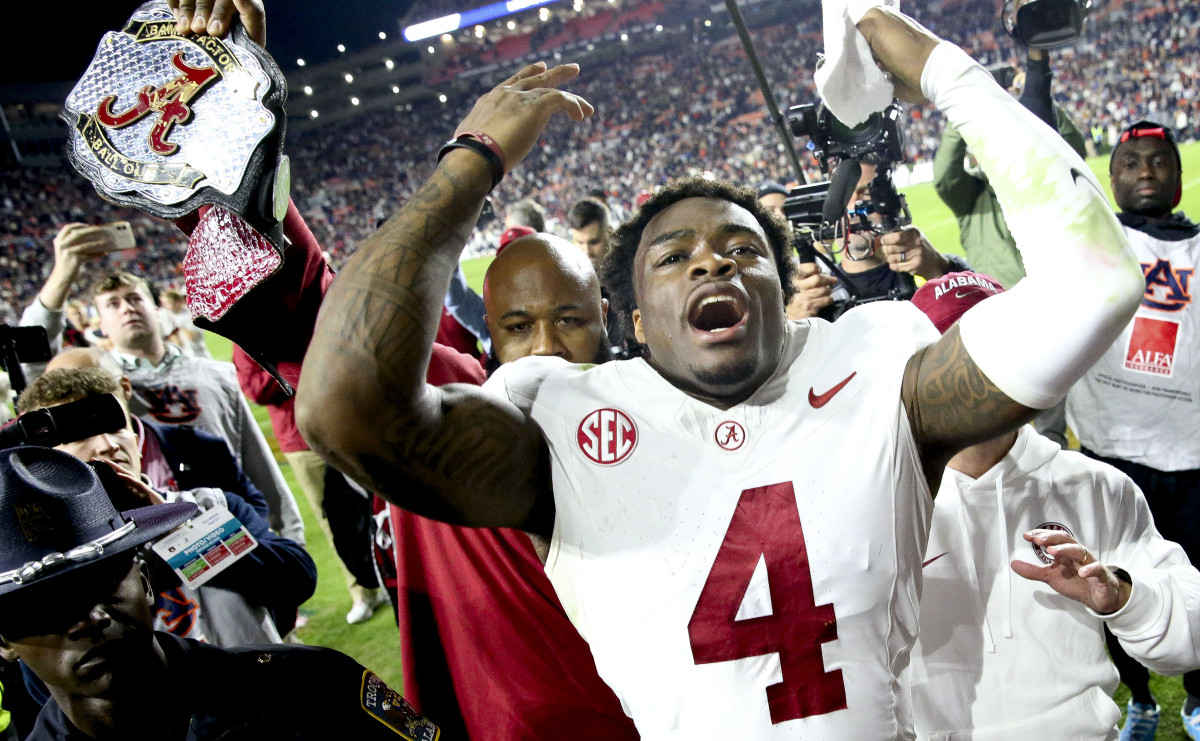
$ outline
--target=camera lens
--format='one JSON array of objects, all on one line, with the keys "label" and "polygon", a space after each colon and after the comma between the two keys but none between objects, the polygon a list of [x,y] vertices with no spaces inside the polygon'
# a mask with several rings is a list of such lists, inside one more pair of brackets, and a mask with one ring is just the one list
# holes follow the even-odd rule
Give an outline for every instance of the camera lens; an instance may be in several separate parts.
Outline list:
[{"label": "camera lens", "polygon": [[852,145],[865,143],[869,142],[880,134],[881,115],[875,112],[863,123],[854,127],[849,127],[827,111],[823,109],[824,123],[830,134],[830,138],[843,143]]}]

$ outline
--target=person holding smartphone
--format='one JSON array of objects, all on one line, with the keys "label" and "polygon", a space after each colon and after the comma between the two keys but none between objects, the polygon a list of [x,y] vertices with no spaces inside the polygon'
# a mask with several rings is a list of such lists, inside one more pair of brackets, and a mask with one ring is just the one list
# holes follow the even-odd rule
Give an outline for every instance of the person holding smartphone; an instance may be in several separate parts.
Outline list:
[{"label": "person holding smartphone", "polygon": [[[84,265],[112,252],[136,247],[132,231],[127,221],[100,226],[91,226],[81,223],[69,223],[60,228],[53,241],[54,263],[49,276],[35,299],[23,312],[20,321],[20,326],[43,326],[50,341],[52,354],[58,354],[63,348],[63,336],[66,325],[64,308],[72,287]],[[45,371],[45,363],[22,364],[27,380],[31,382]]]}]

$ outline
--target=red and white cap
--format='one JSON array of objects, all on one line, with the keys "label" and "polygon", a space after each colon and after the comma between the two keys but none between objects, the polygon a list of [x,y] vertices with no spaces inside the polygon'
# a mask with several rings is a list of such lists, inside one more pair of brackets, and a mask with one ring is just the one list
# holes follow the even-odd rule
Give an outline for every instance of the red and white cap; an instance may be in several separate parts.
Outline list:
[{"label": "red and white cap", "polygon": [[944,333],[952,325],[969,309],[981,301],[1005,290],[996,280],[984,274],[964,271],[950,273],[936,279],[928,281],[920,287],[912,297],[912,303],[928,316],[940,333]]}]

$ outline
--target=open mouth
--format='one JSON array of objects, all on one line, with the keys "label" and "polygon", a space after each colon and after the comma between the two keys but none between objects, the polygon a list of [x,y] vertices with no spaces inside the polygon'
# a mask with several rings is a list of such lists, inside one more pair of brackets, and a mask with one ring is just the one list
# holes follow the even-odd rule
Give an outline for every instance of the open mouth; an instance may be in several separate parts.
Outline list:
[{"label": "open mouth", "polygon": [[687,317],[690,325],[701,332],[717,335],[731,331],[745,323],[748,311],[743,295],[732,284],[710,284],[711,288],[707,286],[699,289],[693,297]]}]

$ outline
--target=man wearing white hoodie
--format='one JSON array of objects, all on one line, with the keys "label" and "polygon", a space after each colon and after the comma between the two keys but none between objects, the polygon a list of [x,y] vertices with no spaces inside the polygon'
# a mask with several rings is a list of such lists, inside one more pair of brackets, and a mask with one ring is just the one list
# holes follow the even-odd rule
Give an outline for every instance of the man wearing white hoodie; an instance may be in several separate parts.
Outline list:
[{"label": "man wearing white hoodie", "polygon": [[[1117,469],[1066,450],[1026,427],[963,450],[950,460],[937,496],[923,573],[919,636],[912,662],[915,723],[919,738],[934,741],[1036,737],[1060,739],[1117,739],[1120,710],[1111,698],[1119,678],[1104,648],[1102,626],[1107,625],[1129,654],[1160,674],[1178,674],[1200,667],[1200,576],[1180,546],[1159,536],[1142,492]],[[954,273],[925,284],[913,299],[943,333],[969,307],[1004,289],[985,275]]]}]

